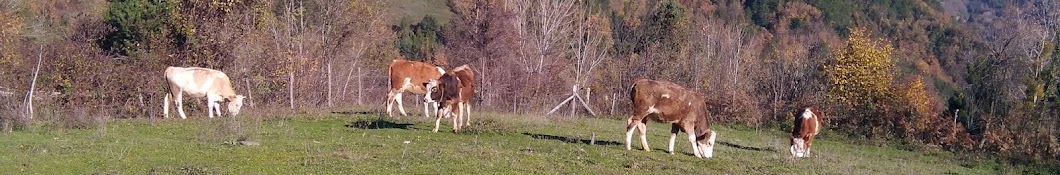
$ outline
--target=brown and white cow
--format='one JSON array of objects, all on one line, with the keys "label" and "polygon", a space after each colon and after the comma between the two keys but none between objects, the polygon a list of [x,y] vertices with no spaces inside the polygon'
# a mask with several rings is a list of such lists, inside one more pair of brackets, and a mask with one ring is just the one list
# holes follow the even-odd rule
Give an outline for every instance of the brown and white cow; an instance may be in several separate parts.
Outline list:
[{"label": "brown and white cow", "polygon": [[645,151],[650,151],[646,138],[646,119],[651,113],[651,119],[661,122],[672,124],[668,152],[674,154],[673,147],[678,131],[686,132],[695,157],[707,158],[712,157],[715,140],[718,134],[710,129],[710,123],[707,117],[706,102],[701,94],[670,82],[641,79],[635,81],[631,89],[631,96],[633,107],[633,115],[627,120],[626,149],[631,150],[632,138],[634,131],[639,128],[640,137],[642,146]]},{"label": "brown and white cow", "polygon": [[168,118],[170,98],[172,99],[176,106],[179,114],[182,119],[187,119],[183,109],[182,101],[184,93],[197,98],[207,97],[208,117],[213,118],[215,111],[219,117],[221,116],[220,103],[223,100],[228,102],[228,110],[232,116],[238,115],[242,106],[245,97],[234,92],[232,85],[228,76],[223,72],[211,69],[195,67],[169,67],[164,71],[164,75],[169,85],[169,91],[164,98],[164,109],[163,107],[164,118]]},{"label": "brown and white cow", "polygon": [[[398,109],[402,115],[407,115],[402,104],[402,94],[407,91],[416,94],[426,94],[426,89],[424,85],[430,80],[437,79],[445,74],[445,70],[441,68],[428,63],[396,59],[389,66],[389,74],[390,89],[387,95],[386,108],[389,116],[393,117],[393,104],[397,103]],[[433,104],[436,108],[438,104],[432,98],[424,98],[424,115],[429,118],[429,113],[428,104]]]},{"label": "brown and white cow", "polygon": [[[449,117],[454,106],[458,111],[458,117],[463,120],[461,126],[466,126],[470,124],[471,106],[471,102],[475,94],[475,72],[467,65],[463,65],[449,71],[437,80],[432,80],[424,85],[427,89],[427,93],[425,98],[436,99],[442,104],[436,110],[439,114],[436,123],[435,131],[437,131],[438,125],[442,117]],[[445,78],[447,82],[440,81]],[[455,79],[449,78],[450,77],[455,77]],[[458,86],[450,86],[454,84]],[[454,124],[454,129],[457,127]]]},{"label": "brown and white cow", "polygon": [[810,147],[812,144],[814,137],[819,133],[821,120],[819,113],[811,108],[805,108],[800,115],[795,117],[795,122],[790,139],[791,143],[790,151],[794,157],[808,157],[810,153]]}]

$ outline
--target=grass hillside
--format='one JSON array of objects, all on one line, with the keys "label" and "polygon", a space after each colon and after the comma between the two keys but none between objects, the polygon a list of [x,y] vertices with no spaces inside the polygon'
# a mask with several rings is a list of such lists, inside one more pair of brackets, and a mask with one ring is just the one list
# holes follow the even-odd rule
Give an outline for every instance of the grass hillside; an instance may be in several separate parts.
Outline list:
[{"label": "grass hillside", "polygon": [[440,21],[443,23],[447,23],[453,17],[453,13],[451,12],[446,4],[446,0],[394,0],[390,1],[383,1],[387,4],[385,6],[387,9],[383,12],[387,13],[386,19],[389,24],[395,25],[400,23],[400,21],[403,17],[407,17],[412,22],[418,22],[426,15],[433,15]]},{"label": "grass hillside", "polygon": [[[656,174],[691,174],[712,173],[741,174],[750,172],[770,174],[806,173],[838,174],[993,174],[1014,169],[988,161],[962,160],[947,152],[922,153],[883,147],[860,145],[825,135],[816,142],[813,148],[816,158],[793,160],[787,152],[787,134],[778,130],[763,130],[715,125],[720,135],[713,159],[697,159],[690,155],[689,146],[679,138],[676,147],[678,155],[665,154],[669,125],[651,122],[648,126],[652,151],[624,150],[622,141],[625,121],[616,119],[547,119],[543,117],[499,114],[476,114],[472,127],[461,133],[453,133],[447,123],[443,122],[443,132],[430,133],[433,121],[419,116],[411,116],[379,120],[379,114],[331,114],[319,115],[302,114],[288,117],[265,119],[246,115],[236,119],[226,118],[205,119],[198,116],[185,120],[130,119],[111,122],[104,127],[89,129],[60,129],[48,126],[35,126],[26,130],[0,135],[0,172],[19,174],[85,174],[92,173],[115,174],[183,173],[234,174],[316,174],[347,173],[370,174],[429,174],[502,173],[565,174],[574,173],[597,174]],[[248,140],[261,144],[252,146],[238,144],[237,140]],[[595,145],[588,144],[594,133]]]}]

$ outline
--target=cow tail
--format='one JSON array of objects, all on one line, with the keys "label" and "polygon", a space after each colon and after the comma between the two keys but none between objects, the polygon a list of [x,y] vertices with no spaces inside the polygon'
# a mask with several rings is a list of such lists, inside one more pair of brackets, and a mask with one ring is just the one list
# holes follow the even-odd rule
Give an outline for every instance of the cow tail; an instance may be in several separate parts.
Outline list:
[{"label": "cow tail", "polygon": [[392,83],[393,71],[394,65],[397,60],[393,60],[388,66],[387,71],[386,84],[388,85],[387,94],[384,98],[383,103],[384,101],[383,106],[386,106],[391,103],[391,98],[393,94],[391,94],[391,90],[393,89],[393,81]]},{"label": "cow tail", "polygon": [[[635,97],[637,92],[636,91],[636,87],[637,83],[635,82],[631,85],[630,90],[630,101],[631,103],[635,101]],[[632,103],[631,105],[633,105]]]}]

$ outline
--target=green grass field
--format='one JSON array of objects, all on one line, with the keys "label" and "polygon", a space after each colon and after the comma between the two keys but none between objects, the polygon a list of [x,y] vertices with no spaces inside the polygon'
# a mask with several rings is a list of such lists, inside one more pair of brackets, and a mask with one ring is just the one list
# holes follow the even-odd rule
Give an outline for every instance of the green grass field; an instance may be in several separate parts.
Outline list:
[{"label": "green grass field", "polygon": [[[787,134],[777,129],[755,129],[714,124],[719,136],[714,159],[698,159],[691,156],[689,145],[679,139],[675,147],[679,154],[673,155],[664,152],[670,126],[653,122],[648,125],[652,151],[644,152],[636,143],[632,151],[625,150],[623,144],[625,120],[619,119],[549,117],[478,113],[473,120],[473,125],[461,133],[453,133],[450,127],[451,121],[443,120],[442,132],[432,134],[433,121],[416,115],[379,120],[380,114],[298,114],[264,118],[246,114],[235,119],[227,118],[206,119],[193,113],[190,119],[124,119],[85,129],[64,129],[39,124],[24,130],[0,134],[0,173],[5,174],[85,174],[92,173],[115,174],[324,174],[345,173],[368,174],[493,174],[497,173],[538,174],[705,174],[792,174],[993,174],[1024,170],[987,160],[966,160],[945,151],[915,152],[893,148],[854,144],[828,135],[820,136],[813,148],[817,157],[793,160],[787,151]],[[239,145],[238,140],[254,141],[261,145]],[[587,144],[595,133],[595,145]]]}]

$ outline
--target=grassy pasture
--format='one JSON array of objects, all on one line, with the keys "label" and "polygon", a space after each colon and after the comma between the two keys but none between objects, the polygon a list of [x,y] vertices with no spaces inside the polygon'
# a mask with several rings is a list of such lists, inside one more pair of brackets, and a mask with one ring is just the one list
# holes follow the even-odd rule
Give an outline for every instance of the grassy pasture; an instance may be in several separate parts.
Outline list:
[{"label": "grassy pasture", "polygon": [[[625,150],[623,145],[625,120],[598,118],[567,118],[484,113],[477,113],[473,119],[473,125],[461,133],[452,133],[450,121],[443,120],[442,132],[430,133],[434,121],[417,115],[391,118],[369,113],[283,114],[278,117],[258,117],[254,114],[233,118],[204,119],[194,115],[187,120],[173,119],[123,119],[87,129],[59,129],[53,126],[37,125],[25,130],[0,134],[0,172],[19,174],[85,174],[92,173],[115,174],[324,174],[345,173],[368,174],[450,174],[480,173],[586,174],[704,174],[793,174],[989,174],[1017,172],[1034,168],[1004,165],[987,160],[969,160],[944,151],[908,151],[895,148],[857,144],[829,135],[820,136],[813,148],[816,158],[793,160],[787,151],[787,134],[777,129],[762,129],[714,124],[719,136],[714,158],[704,160],[692,157],[688,143],[679,137],[675,156],[665,152],[669,125],[649,122],[649,141],[652,151],[644,152],[636,143],[632,151]],[[244,145],[239,142],[246,140],[260,145]]]}]

